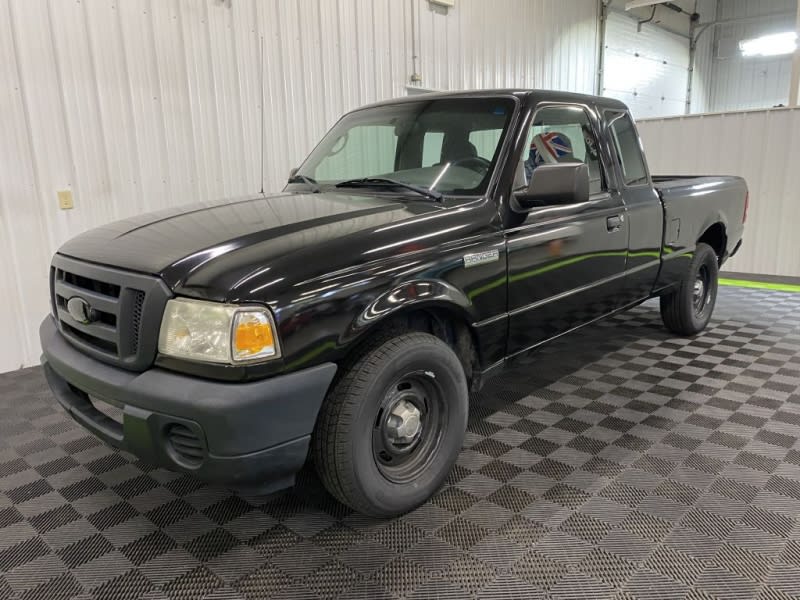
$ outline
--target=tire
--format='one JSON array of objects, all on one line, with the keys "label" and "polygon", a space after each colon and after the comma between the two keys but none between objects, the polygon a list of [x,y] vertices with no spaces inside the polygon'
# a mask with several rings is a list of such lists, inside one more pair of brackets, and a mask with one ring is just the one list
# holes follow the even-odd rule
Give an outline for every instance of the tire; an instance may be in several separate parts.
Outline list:
[{"label": "tire", "polygon": [[660,297],[660,305],[662,320],[667,329],[681,336],[692,336],[702,331],[707,326],[714,309],[718,288],[718,259],[713,249],[705,243],[699,243],[679,285],[671,294]]},{"label": "tire", "polygon": [[[312,441],[314,463],[324,485],[335,498],[359,512],[375,517],[389,517],[405,513],[426,501],[442,484],[459,454],[466,430],[468,411],[468,389],[464,370],[454,351],[441,340],[427,333],[399,333],[388,339],[378,340],[364,350],[356,360],[343,367],[321,410]],[[413,437],[415,409],[421,423],[419,431]]]}]

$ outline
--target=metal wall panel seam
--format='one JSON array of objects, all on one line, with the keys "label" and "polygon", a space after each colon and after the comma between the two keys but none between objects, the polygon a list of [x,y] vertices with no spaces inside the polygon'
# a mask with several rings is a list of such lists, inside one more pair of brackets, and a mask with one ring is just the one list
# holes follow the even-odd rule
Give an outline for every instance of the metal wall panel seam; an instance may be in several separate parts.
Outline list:
[{"label": "metal wall panel seam", "polygon": [[[11,333],[11,339],[20,339],[21,346],[12,357],[13,345],[4,344],[0,352],[0,371],[17,367],[25,363],[30,353],[28,346],[28,335],[22,311],[24,304],[24,292],[16,244],[13,243],[13,234],[10,216],[10,206],[11,198],[7,195],[0,193],[0,223],[5,234],[0,242],[0,246],[11,260],[3,261],[2,270],[9,277],[4,281],[9,281],[13,290],[9,310],[2,315],[5,333]],[[8,25],[12,59],[5,62],[10,71],[10,75],[16,82],[23,116],[24,134],[26,138],[26,147],[33,171],[32,184],[36,196],[38,196],[38,185],[36,173],[36,165],[30,144],[31,134],[27,103],[25,99],[25,90],[21,80],[18,54],[16,50],[17,41],[15,36],[11,4],[7,2],[5,11],[6,21]],[[9,124],[13,130],[8,132],[15,140],[19,138],[19,126],[16,119]],[[4,45],[9,45],[7,40]],[[22,175],[17,173],[17,178]]]},{"label": "metal wall panel seam", "polygon": [[230,179],[226,176],[227,158],[230,152],[226,152],[228,144],[224,130],[220,123],[220,118],[226,114],[226,106],[220,99],[215,66],[215,60],[219,55],[215,50],[211,29],[210,3],[203,3],[204,17],[203,21],[204,25],[203,31],[210,56],[206,66],[208,73],[210,97],[213,109],[210,113],[213,115],[215,144],[219,149],[219,178],[222,194],[227,196],[232,195],[232,190],[229,189]]},{"label": "metal wall panel seam", "polygon": [[182,114],[188,121],[189,144],[187,150],[191,158],[193,181],[196,195],[203,197],[202,190],[200,163],[198,155],[197,134],[193,125],[196,113],[192,99],[192,88],[189,73],[190,73],[185,31],[186,25],[181,6],[179,0],[174,0],[174,8],[176,15],[176,25],[180,47],[180,57],[182,61],[186,95],[186,111]]},{"label": "metal wall panel seam", "polygon": [[[101,113],[100,115],[101,100],[99,86],[99,81],[93,39],[89,21],[87,4],[83,3],[81,8],[84,24],[91,76],[93,82],[92,89],[95,105],[98,111],[97,118],[97,126],[99,130],[101,164],[105,179],[110,190],[111,187],[111,171],[108,156],[108,149],[106,139],[106,129]],[[117,217],[113,208],[114,204],[110,202],[104,205],[106,217],[109,221]]]},{"label": "metal wall panel seam", "polygon": [[[48,1],[45,5],[46,27],[49,37],[57,88],[57,115],[62,123],[65,139],[64,147],[67,160],[68,181],[64,182],[73,193],[75,197],[81,198],[82,185],[78,180],[76,165],[75,151],[66,104],[66,95],[62,72],[61,59],[53,25],[52,12],[52,4]],[[71,219],[75,214],[65,214],[65,219]]]},{"label": "metal wall panel seam", "polygon": [[[274,107],[280,105],[285,106],[287,101],[287,95],[284,82],[278,86],[268,85],[266,76],[264,82],[269,94],[269,104],[270,109],[267,113],[267,106],[264,106],[265,115],[269,115],[268,119],[265,119],[264,127],[269,131],[275,131],[275,112]],[[264,54],[265,72],[271,73],[275,71],[272,67],[272,53],[268,50],[276,37],[270,29],[265,29],[265,49]],[[274,167],[274,161],[269,160],[267,151],[265,147],[263,159],[266,165],[265,172],[267,179],[264,183],[264,189],[269,190],[269,183],[275,179]],[[279,144],[287,149],[287,156],[292,155],[282,131],[278,129]],[[281,45],[277,44],[277,65],[283,64],[283,51]],[[281,23],[279,19],[279,13],[276,9],[276,13],[272,21],[273,25],[280,30]],[[279,101],[275,98],[275,93],[279,94]],[[266,3],[261,6],[270,6]]]},{"label": "metal wall panel seam", "polygon": [[[9,20],[16,72],[19,83],[20,95],[23,101],[23,110],[25,121],[26,144],[30,159],[35,197],[30,205],[36,206],[37,220],[39,227],[39,239],[36,243],[37,247],[41,249],[43,243],[52,239],[52,231],[48,226],[48,219],[46,215],[42,215],[39,200],[41,196],[40,170],[33,143],[33,136],[32,119],[20,62],[19,41],[15,24],[15,16],[12,3],[8,3]],[[9,227],[10,250],[14,259],[14,271],[16,282],[15,288],[19,299],[20,312],[23,316],[21,323],[22,334],[20,360],[15,362],[30,363],[32,356],[32,343],[33,333],[31,329],[29,319],[25,318],[25,307],[31,305],[24,292],[30,288],[24,284],[24,274],[20,271],[21,262],[16,251],[16,230]],[[31,232],[23,232],[28,236]]]},{"label": "metal wall panel seam", "polygon": [[[158,114],[158,119],[161,126],[156,128],[159,144],[161,148],[160,175],[161,177],[163,194],[168,195],[171,188],[171,173],[169,168],[167,168],[168,163],[169,149],[166,138],[167,122],[164,112],[163,103],[164,92],[161,74],[158,63],[157,55],[153,51],[150,63],[150,67],[154,75],[153,79],[156,86],[156,105],[155,109]],[[150,48],[155,48],[155,28],[153,4],[153,0],[149,0],[146,12],[148,16],[146,20],[147,26],[146,31]]]},{"label": "metal wall panel seam", "polygon": [[144,176],[140,159],[139,144],[139,131],[136,125],[135,113],[133,105],[133,91],[131,87],[131,80],[127,54],[125,40],[125,34],[122,23],[121,9],[112,7],[116,15],[117,27],[119,33],[120,47],[124,77],[128,92],[125,96],[125,108],[127,109],[129,121],[133,126],[132,130],[128,136],[131,146],[130,157],[134,166],[135,180],[131,182],[139,191],[135,196],[137,203],[137,212],[145,210],[142,200],[143,182]]}]

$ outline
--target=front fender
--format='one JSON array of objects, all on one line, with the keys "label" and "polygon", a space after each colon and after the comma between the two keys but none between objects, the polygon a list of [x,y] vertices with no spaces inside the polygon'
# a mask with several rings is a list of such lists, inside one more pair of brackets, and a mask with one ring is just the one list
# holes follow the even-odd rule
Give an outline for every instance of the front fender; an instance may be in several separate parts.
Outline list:
[{"label": "front fender", "polygon": [[379,323],[384,323],[399,313],[414,309],[433,308],[441,308],[455,313],[468,323],[475,323],[477,319],[474,306],[465,293],[446,281],[421,279],[405,282],[380,295],[368,304],[351,322],[343,341],[348,342],[360,336]]}]

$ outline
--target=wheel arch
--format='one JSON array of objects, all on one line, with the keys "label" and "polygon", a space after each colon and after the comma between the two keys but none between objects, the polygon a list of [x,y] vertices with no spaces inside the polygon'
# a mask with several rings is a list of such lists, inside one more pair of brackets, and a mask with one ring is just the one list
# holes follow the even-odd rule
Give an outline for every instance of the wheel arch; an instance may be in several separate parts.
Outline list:
[{"label": "wheel arch", "polygon": [[704,243],[708,245],[713,249],[717,256],[720,266],[724,260],[727,248],[727,233],[725,225],[721,221],[717,221],[706,228],[698,238],[697,243]]},{"label": "wheel arch", "polygon": [[432,334],[449,345],[457,355],[463,367],[471,388],[478,386],[482,363],[479,339],[472,324],[476,321],[473,305],[461,291],[446,282],[419,280],[403,284],[379,296],[360,312],[351,325],[348,346],[343,362],[361,351],[365,342],[383,337],[393,332],[403,332],[414,331]]}]

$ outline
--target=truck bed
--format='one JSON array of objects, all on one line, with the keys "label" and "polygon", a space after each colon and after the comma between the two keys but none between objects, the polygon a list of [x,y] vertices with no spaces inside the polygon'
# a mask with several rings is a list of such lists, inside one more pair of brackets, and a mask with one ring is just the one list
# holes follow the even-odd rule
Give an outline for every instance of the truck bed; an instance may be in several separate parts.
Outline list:
[{"label": "truck bed", "polygon": [[652,180],[655,188],[659,189],[663,188],[668,189],[677,186],[689,186],[712,181],[716,181],[729,179],[745,181],[742,178],[733,176],[705,175],[652,175]]},{"label": "truck bed", "polygon": [[660,282],[674,281],[675,274],[682,272],[680,258],[694,251],[696,242],[704,232],[717,223],[722,225],[721,248],[714,248],[721,251],[721,264],[731,255],[742,235],[747,189],[744,179],[733,176],[712,176],[658,175],[652,177],[654,187],[662,201],[664,212],[664,233],[663,264]]}]

